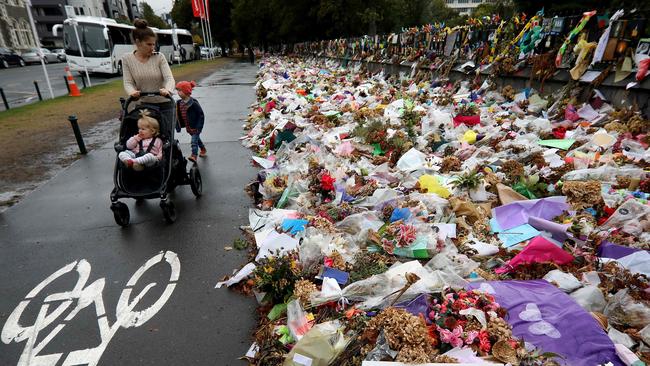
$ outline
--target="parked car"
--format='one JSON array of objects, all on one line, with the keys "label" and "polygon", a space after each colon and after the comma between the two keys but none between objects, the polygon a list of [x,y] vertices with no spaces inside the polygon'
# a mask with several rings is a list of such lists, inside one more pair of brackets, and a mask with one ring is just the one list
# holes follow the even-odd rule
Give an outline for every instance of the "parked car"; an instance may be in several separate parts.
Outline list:
[{"label": "parked car", "polygon": [[9,68],[10,65],[18,65],[22,67],[26,64],[22,57],[17,53],[13,50],[6,48],[0,47],[0,66],[3,68]]},{"label": "parked car", "polygon": [[55,49],[51,52],[56,54],[59,60],[59,61],[63,62],[67,61],[67,56],[64,49]]},{"label": "parked car", "polygon": [[57,54],[53,53],[45,48],[30,48],[20,55],[27,64],[36,63],[40,63],[42,57],[46,64],[50,62],[59,62],[59,58],[58,58]]},{"label": "parked car", "polygon": [[205,47],[201,47],[200,53],[201,55],[201,59],[206,59],[212,57],[214,55],[209,48]]}]

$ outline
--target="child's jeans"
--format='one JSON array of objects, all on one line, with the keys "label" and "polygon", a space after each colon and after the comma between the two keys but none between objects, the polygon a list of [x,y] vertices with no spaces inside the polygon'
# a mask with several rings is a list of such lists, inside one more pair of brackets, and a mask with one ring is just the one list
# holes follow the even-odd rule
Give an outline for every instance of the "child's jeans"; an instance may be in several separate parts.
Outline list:
[{"label": "child's jeans", "polygon": [[134,161],[135,163],[149,167],[154,165],[159,161],[154,154],[148,153],[140,157],[136,157],[136,155],[133,151],[127,150],[119,153],[118,157],[121,161],[126,163],[126,161],[130,159]]},{"label": "child's jeans", "polygon": [[199,148],[204,149],[205,147],[201,139],[200,138],[200,134],[196,133],[198,134],[192,134],[191,137],[191,151],[192,155],[198,155],[199,149]]}]

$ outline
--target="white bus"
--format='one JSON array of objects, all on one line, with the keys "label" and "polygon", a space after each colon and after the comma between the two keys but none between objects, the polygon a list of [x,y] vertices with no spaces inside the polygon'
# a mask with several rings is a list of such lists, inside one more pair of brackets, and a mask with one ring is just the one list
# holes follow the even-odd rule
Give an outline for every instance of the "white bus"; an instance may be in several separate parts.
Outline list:
[{"label": "white bus", "polygon": [[[71,71],[83,72],[86,66],[89,72],[112,74],[121,73],[120,57],[124,54],[133,50],[133,46],[130,40],[130,34],[134,27],[118,23],[114,19],[86,16],[79,16],[66,19],[63,24],[63,34],[64,48]],[[79,39],[78,44],[73,25],[75,21]],[[84,56],[82,59],[79,47],[80,42]]]},{"label": "white bus", "polygon": [[192,36],[190,32],[184,29],[178,29],[174,30],[168,29],[162,30],[155,30],[158,37],[159,48],[159,52],[163,54],[170,63],[179,62],[177,61],[183,62],[194,59],[194,48]]},{"label": "white bus", "polygon": [[[134,28],[133,26],[117,23],[114,19],[85,16],[65,19],[63,26],[63,32],[64,48],[71,71],[83,72],[85,66],[89,72],[111,74],[122,74],[121,58],[123,54],[134,51],[134,47],[131,41],[131,33]],[[160,30],[152,28],[159,38],[158,48],[171,63],[170,56],[181,58],[183,54],[190,55],[190,53],[178,51],[176,56],[173,51],[175,43],[172,39],[171,30]],[[187,35],[191,41],[191,35],[188,31],[180,29],[176,31],[180,40],[186,41]],[[75,22],[84,57],[82,59],[73,25]],[[194,53],[191,43],[189,49]]]}]

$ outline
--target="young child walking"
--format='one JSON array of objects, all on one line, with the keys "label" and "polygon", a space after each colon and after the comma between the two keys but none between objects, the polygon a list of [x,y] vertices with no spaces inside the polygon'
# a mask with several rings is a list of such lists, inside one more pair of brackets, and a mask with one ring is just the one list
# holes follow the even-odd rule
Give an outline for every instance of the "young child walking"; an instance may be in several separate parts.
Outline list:
[{"label": "young child walking", "polygon": [[158,137],[160,128],[157,120],[149,115],[149,111],[145,109],[141,113],[137,123],[138,127],[138,133],[127,140],[126,145],[128,150],[120,152],[118,157],[127,167],[137,171],[141,171],[146,167],[152,166],[162,159],[162,139]]},{"label": "young child walking", "polygon": [[204,113],[198,101],[191,97],[192,89],[196,86],[196,82],[181,81],[176,84],[176,89],[180,98],[176,105],[178,122],[176,128],[180,133],[180,128],[186,128],[186,130],[191,136],[191,156],[187,159],[195,163],[200,150],[200,157],[206,157],[207,151],[200,137],[200,134],[204,125]]}]

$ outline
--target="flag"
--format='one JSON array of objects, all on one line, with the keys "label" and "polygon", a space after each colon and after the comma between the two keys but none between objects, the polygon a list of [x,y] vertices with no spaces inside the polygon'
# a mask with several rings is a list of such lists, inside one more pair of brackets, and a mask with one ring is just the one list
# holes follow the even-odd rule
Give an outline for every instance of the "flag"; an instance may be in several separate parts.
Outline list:
[{"label": "flag", "polygon": [[203,18],[205,17],[205,10],[203,2],[203,0],[192,0],[192,5],[193,15],[194,17]]}]

